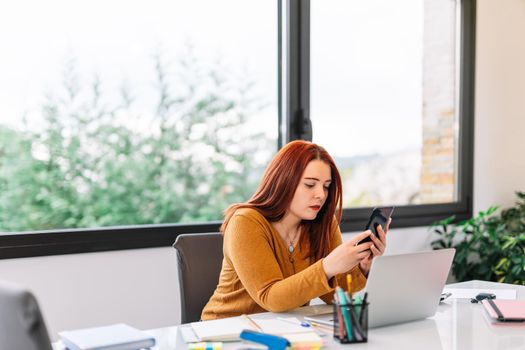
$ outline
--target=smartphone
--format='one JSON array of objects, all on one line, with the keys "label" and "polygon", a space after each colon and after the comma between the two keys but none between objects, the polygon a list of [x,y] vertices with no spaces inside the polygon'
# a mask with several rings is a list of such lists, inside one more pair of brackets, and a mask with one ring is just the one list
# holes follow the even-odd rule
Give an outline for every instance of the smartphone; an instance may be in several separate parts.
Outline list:
[{"label": "smartphone", "polygon": [[[394,209],[393,205],[388,207],[378,207],[373,209],[372,213],[368,222],[364,230],[371,230],[374,235],[379,239],[379,235],[377,231],[377,225],[381,225],[384,231],[386,225],[390,218]],[[360,242],[366,242],[371,241],[371,237],[367,237]]]}]

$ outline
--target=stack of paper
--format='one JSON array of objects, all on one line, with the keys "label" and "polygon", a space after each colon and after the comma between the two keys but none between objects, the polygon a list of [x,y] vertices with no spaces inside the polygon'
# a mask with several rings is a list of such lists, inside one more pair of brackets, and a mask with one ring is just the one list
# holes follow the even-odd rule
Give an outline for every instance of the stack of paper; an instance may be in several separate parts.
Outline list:
[{"label": "stack of paper", "polygon": [[114,324],[114,325],[76,330],[59,332],[63,344],[70,350],[136,350],[151,347],[155,345],[155,338],[146,333],[124,324]]}]

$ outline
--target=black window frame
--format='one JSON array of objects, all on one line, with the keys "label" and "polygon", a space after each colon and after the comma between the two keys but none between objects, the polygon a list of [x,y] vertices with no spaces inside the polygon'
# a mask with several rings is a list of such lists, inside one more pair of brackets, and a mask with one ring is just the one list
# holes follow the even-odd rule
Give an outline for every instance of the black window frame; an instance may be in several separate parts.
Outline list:
[{"label": "black window frame", "polygon": [[[0,259],[43,256],[171,246],[177,236],[183,233],[219,232],[220,221],[203,223],[171,224],[107,227],[83,229],[71,229],[0,234]],[[312,128],[309,116],[310,90],[310,0],[278,0],[278,88],[278,147],[281,148],[286,142],[297,139],[312,140]],[[472,217],[474,121],[474,96],[476,0],[463,0],[461,13],[460,56],[459,136],[458,185],[459,201],[455,203],[400,206],[396,208],[393,228],[420,226],[428,225],[435,221],[454,214],[457,221]],[[372,208],[344,209],[341,231],[345,232],[363,229]]]}]

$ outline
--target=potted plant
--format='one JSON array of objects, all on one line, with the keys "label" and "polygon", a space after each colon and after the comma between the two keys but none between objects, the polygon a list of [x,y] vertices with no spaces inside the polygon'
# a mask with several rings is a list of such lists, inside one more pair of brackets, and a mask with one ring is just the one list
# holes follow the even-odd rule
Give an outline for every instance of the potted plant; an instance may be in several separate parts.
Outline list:
[{"label": "potted plant", "polygon": [[518,199],[514,206],[503,210],[498,214],[496,206],[491,207],[486,211],[482,211],[470,219],[454,224],[453,216],[434,223],[430,228],[440,237],[431,243],[433,249],[456,248],[456,253],[452,267],[453,276],[459,281],[472,280],[484,280],[525,285],[525,192],[516,192]]}]

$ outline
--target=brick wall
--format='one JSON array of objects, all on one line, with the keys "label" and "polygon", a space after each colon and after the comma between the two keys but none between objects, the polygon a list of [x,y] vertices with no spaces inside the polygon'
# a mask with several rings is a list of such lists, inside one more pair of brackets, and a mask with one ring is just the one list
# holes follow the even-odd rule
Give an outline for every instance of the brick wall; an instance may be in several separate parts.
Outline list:
[{"label": "brick wall", "polygon": [[425,0],[424,5],[423,72],[422,76],[423,80],[422,155],[420,198],[420,203],[432,203],[449,202],[455,200],[456,164],[456,136],[457,114],[455,97],[456,93],[455,78],[456,74],[455,23],[455,1],[450,1]]}]

